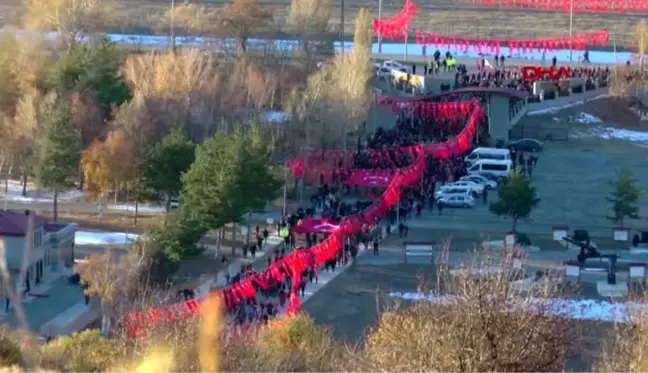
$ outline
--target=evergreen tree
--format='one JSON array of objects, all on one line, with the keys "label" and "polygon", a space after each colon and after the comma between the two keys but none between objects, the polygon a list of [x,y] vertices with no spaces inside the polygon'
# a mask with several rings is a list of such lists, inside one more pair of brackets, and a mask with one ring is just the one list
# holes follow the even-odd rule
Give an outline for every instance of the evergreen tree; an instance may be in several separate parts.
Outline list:
[{"label": "evergreen tree", "polygon": [[159,143],[151,149],[144,159],[142,167],[143,177],[146,187],[156,193],[158,200],[164,200],[168,212],[172,199],[178,197],[182,188],[182,182],[181,177],[183,173],[189,169],[195,158],[195,145],[188,139],[182,135],[181,130],[176,128]]},{"label": "evergreen tree", "polygon": [[221,135],[213,136],[197,149],[195,162],[184,176],[182,198],[183,208],[187,209],[191,214],[204,220],[209,228],[217,228],[229,222],[238,222],[245,213],[264,207],[268,200],[273,198],[280,184],[270,170],[270,154],[267,147],[263,144],[260,134],[255,126],[246,131],[239,130],[228,136]]},{"label": "evergreen tree", "polygon": [[617,172],[617,178],[611,184],[613,189],[610,193],[608,197],[606,197],[607,201],[611,203],[612,207],[613,216],[607,218],[622,227],[626,218],[639,219],[638,215],[639,207],[638,203],[643,191],[637,184],[631,169],[623,168]]},{"label": "evergreen tree", "polygon": [[114,106],[118,106],[127,101],[131,98],[131,92],[121,73],[122,56],[114,42],[102,37],[92,39],[86,44],[74,46],[68,53],[61,57],[41,82],[44,89],[62,92],[78,92],[91,97],[101,108],[104,118],[108,119]]},{"label": "evergreen tree", "polygon": [[531,185],[530,179],[520,173],[517,169],[508,177],[507,181],[498,187],[498,200],[490,204],[489,208],[490,212],[496,215],[508,217],[513,220],[512,230],[515,231],[518,220],[522,218],[527,218],[530,214],[532,209],[536,207],[540,200],[537,196],[535,189]]},{"label": "evergreen tree", "polygon": [[202,220],[208,228],[218,228],[229,222],[238,220],[244,211],[241,205],[238,180],[241,149],[243,145],[243,138],[238,131],[230,135],[214,135],[196,148],[196,157],[194,162],[182,178],[182,209],[191,215]]},{"label": "evergreen tree", "polygon": [[276,197],[276,192],[282,184],[271,171],[269,167],[271,160],[271,154],[267,145],[263,143],[262,138],[257,126],[252,126],[244,135],[240,158],[241,162],[239,169],[239,186],[238,190],[241,195],[240,200],[244,202],[245,208],[248,212],[264,208],[268,201]]},{"label": "evergreen tree", "polygon": [[80,132],[72,122],[71,110],[67,102],[57,98],[48,107],[38,130],[37,164],[35,170],[37,180],[40,186],[54,191],[54,221],[58,219],[58,193],[74,186],[74,181],[78,175],[80,165],[81,141]]}]

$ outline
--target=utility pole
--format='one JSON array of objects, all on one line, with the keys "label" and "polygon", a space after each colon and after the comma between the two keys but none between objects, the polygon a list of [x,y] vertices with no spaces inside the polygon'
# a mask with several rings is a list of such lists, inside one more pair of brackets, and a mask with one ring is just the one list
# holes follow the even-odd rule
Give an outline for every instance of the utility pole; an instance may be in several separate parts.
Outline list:
[{"label": "utility pole", "polygon": [[171,23],[170,27],[171,39],[171,47],[172,51],[175,51],[175,42],[176,40],[175,35],[174,22],[175,4],[175,0],[171,0]]},{"label": "utility pole", "polygon": [[[378,54],[381,54],[382,52],[382,31],[381,29],[378,33]],[[378,19],[380,23],[382,20],[382,8],[383,0],[379,0],[378,11]]]},{"label": "utility pole", "polygon": [[569,47],[570,49],[569,54],[569,58],[570,62],[573,62],[573,25],[574,5],[574,0],[570,0],[570,6],[569,27]]},{"label": "utility pole", "polygon": [[408,57],[408,27],[406,27],[405,32],[405,44],[404,59],[407,63]]},{"label": "utility pole", "polygon": [[341,2],[341,6],[340,27],[340,40],[342,52],[343,53],[345,52],[344,29],[345,22],[344,17],[344,11],[345,13],[344,6],[344,0],[340,0]]},{"label": "utility pole", "polygon": [[286,210],[287,190],[287,179],[288,167],[288,163],[286,160],[284,167],[284,180],[283,197],[282,216],[286,216]]}]

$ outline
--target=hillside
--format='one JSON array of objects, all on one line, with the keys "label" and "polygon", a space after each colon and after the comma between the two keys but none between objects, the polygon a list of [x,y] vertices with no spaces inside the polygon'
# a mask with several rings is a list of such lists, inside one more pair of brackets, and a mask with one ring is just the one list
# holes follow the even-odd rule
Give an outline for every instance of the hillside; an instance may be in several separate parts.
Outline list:
[{"label": "hillside", "polygon": [[[457,0],[417,1],[421,9],[412,26],[412,31],[418,29],[450,35],[483,38],[530,38],[564,36],[568,34],[569,15],[564,13],[542,12],[526,9],[501,9],[497,7],[476,6],[467,1]],[[150,32],[151,19],[169,7],[170,0],[116,0],[117,20],[111,25],[105,25],[101,28],[115,32],[128,32],[146,33]],[[611,33],[610,46],[616,43],[619,48],[623,45],[630,45],[632,28],[644,15],[632,15],[615,13],[605,14],[577,13],[574,17],[574,34],[578,33],[609,29]],[[358,9],[362,7],[369,8],[376,18],[378,14],[378,1],[357,0],[333,1],[334,9],[331,16],[331,30],[336,33],[339,29],[341,4],[344,3],[345,13],[345,35],[351,35],[353,22]],[[19,22],[22,5],[22,0],[4,0],[0,6],[0,25]],[[273,10],[277,26],[283,23],[287,7],[291,0],[258,0]],[[398,12],[403,1],[391,0],[383,0],[383,16],[388,17]],[[207,6],[219,7],[223,5],[224,0],[201,0]]]}]

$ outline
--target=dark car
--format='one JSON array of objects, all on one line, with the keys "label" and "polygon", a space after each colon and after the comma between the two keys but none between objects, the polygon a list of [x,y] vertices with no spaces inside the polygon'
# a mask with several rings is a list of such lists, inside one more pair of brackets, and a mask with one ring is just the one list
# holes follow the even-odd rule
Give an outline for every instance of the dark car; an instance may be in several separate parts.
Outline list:
[{"label": "dark car", "polygon": [[507,145],[507,149],[525,152],[538,152],[542,151],[543,145],[541,141],[535,139],[529,138],[525,138],[523,139],[511,142]]}]

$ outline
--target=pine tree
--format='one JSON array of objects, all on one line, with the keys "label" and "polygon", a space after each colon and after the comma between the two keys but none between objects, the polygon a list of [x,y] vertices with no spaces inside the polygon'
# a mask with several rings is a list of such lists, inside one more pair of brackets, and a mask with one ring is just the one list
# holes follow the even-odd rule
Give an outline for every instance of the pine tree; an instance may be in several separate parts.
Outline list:
[{"label": "pine tree", "polygon": [[498,200],[490,204],[489,208],[490,212],[496,215],[508,217],[513,220],[512,230],[515,232],[518,220],[529,216],[533,208],[535,208],[540,201],[535,190],[531,185],[530,179],[521,174],[516,170],[510,176],[505,183],[501,184],[498,188]]},{"label": "pine tree", "polygon": [[67,102],[60,99],[55,100],[48,107],[38,130],[38,150],[37,165],[35,169],[37,181],[39,185],[54,191],[54,221],[58,219],[58,193],[74,186],[74,181],[78,176],[80,164],[81,142],[80,132],[73,123],[70,107]]},{"label": "pine tree", "polygon": [[158,199],[165,201],[168,212],[172,199],[179,196],[182,185],[181,177],[183,173],[189,169],[195,158],[195,145],[187,138],[182,133],[180,129],[175,128],[160,143],[153,147],[144,160],[142,169],[144,182],[149,189],[155,191],[158,195]]},{"label": "pine tree", "polygon": [[183,178],[182,205],[191,215],[202,218],[209,228],[218,228],[229,222],[238,222],[245,213],[264,207],[268,200],[274,197],[280,183],[270,170],[270,153],[264,144],[257,129],[253,128],[247,131],[239,130],[230,135],[224,136],[219,134],[210,138],[196,149],[196,159]]},{"label": "pine tree", "polygon": [[639,209],[638,203],[643,191],[638,185],[631,169],[623,168],[617,172],[617,178],[611,184],[613,189],[610,193],[608,197],[606,197],[607,201],[611,203],[612,207],[613,216],[607,218],[622,227],[626,218],[639,219],[638,213]]},{"label": "pine tree", "polygon": [[242,145],[242,137],[239,132],[225,136],[220,134],[211,137],[202,144],[197,146],[195,160],[187,172],[183,175],[182,180],[183,185],[181,199],[181,208],[190,215],[202,220],[208,228],[218,228],[229,222],[238,220],[243,212],[240,202],[237,179],[239,172],[239,158]]}]

